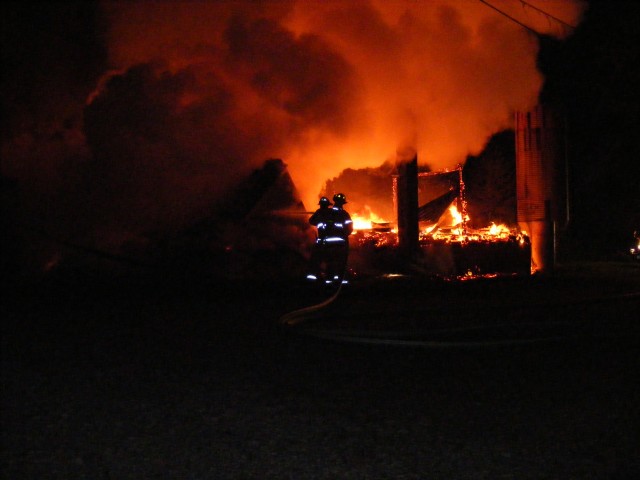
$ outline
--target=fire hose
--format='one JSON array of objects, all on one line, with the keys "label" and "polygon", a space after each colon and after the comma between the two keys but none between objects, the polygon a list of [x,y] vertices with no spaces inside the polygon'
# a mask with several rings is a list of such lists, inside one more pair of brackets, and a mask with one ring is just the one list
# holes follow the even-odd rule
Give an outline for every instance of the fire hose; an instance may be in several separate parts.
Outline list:
[{"label": "fire hose", "polygon": [[312,313],[317,312],[321,310],[336,300],[341,292],[344,282],[348,269],[348,262],[345,262],[338,287],[334,293],[327,299],[317,304],[302,308],[302,309],[295,310],[284,315],[279,319],[279,324],[287,326],[294,326],[308,319]]},{"label": "fire hose", "polygon": [[340,284],[332,296],[320,303],[290,312],[284,315],[279,320],[280,325],[295,326],[307,320],[311,313],[319,311],[327,306],[337,299],[342,289],[342,282]]}]

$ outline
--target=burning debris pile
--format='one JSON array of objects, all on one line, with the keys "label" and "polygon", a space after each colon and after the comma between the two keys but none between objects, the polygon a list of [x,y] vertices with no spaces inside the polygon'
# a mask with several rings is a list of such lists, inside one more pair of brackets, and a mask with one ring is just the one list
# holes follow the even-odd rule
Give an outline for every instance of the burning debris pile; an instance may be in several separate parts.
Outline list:
[{"label": "burning debris pile", "polygon": [[[463,279],[488,276],[520,274],[528,275],[531,270],[531,248],[529,235],[518,228],[492,222],[489,226],[477,228],[471,226],[464,195],[465,189],[460,166],[456,170],[418,174],[422,177],[440,176],[446,180],[456,179],[457,183],[450,186],[446,192],[437,196],[417,209],[418,227],[417,249],[410,264],[432,275]],[[398,228],[389,222],[377,221],[363,222],[356,222],[356,230],[352,238],[352,262],[355,269],[387,269],[402,266],[403,259],[399,258],[399,241]],[[397,202],[397,183],[394,177],[394,203]]]},{"label": "burning debris pile", "polygon": [[[528,234],[515,227],[493,224],[483,228],[462,228],[461,224],[436,227],[432,225],[420,230],[417,264],[429,274],[451,278],[465,278],[515,274],[527,276],[530,272],[531,243]],[[388,223],[380,224],[373,223],[371,228],[357,230],[351,238],[352,260],[355,269],[370,272],[376,269],[393,268],[400,266],[402,260],[397,258],[398,238],[397,228]],[[443,216],[459,216],[456,208],[453,204]]]},{"label": "burning debris pile", "polygon": [[[422,262],[425,267],[442,275],[466,278],[516,274],[527,275],[531,272],[531,245],[529,237],[526,232],[520,231],[517,227],[511,228],[505,225],[492,224],[487,227],[475,229],[463,226],[464,222],[460,221],[457,225],[435,230],[421,231],[419,245],[423,253]],[[454,205],[450,209],[452,216],[459,215]]]}]

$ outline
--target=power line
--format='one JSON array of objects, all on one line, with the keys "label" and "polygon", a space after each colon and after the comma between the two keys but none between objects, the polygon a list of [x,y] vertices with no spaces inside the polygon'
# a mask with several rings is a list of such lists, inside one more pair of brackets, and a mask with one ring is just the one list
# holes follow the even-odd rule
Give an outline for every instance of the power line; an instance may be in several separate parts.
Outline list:
[{"label": "power line", "polygon": [[[538,36],[542,35],[541,33],[532,28],[513,17],[508,14],[502,10],[491,4],[485,0],[478,0],[482,3],[496,11],[510,20],[528,30]],[[531,4],[524,0],[518,0],[524,7],[528,7],[544,15],[549,19],[551,19],[557,22],[563,26],[568,28],[575,29],[576,27],[566,22]]]},{"label": "power line", "polygon": [[484,0],[478,0],[482,3],[498,12],[512,21],[517,24],[528,30],[537,36],[538,36],[542,35],[534,29],[530,27],[511,16],[505,12],[499,9],[493,5]]},{"label": "power line", "polygon": [[572,29],[575,29],[576,27],[558,18],[539,8],[529,3],[524,0],[519,0],[522,4],[531,8],[541,13],[547,17],[552,19],[561,24]]}]

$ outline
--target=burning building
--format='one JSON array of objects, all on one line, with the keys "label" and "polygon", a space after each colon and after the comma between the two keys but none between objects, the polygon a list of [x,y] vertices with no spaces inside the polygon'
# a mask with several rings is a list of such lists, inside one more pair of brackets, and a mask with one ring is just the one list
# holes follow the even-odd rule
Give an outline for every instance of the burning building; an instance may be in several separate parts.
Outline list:
[{"label": "burning building", "polygon": [[[410,145],[433,170],[449,168],[480,151],[487,137],[509,125],[514,110],[527,110],[535,103],[544,79],[537,68],[538,38],[481,2],[436,1],[254,2],[242,0],[235,2],[116,2],[13,5],[7,9],[6,62],[11,68],[1,93],[7,120],[2,143],[2,176],[14,185],[8,192],[12,225],[25,224],[92,248],[116,252],[149,235],[170,238],[208,215],[209,205],[223,203],[242,180],[269,158],[283,158],[304,205],[313,205],[324,180],[346,170],[370,168],[382,159],[393,163],[398,145]],[[504,14],[522,19],[538,33],[559,37],[565,36],[545,14],[503,1]],[[413,210],[411,221],[398,232],[409,255],[422,248],[415,218],[425,211],[413,206],[413,187],[402,185],[399,199]],[[546,4],[552,15],[576,24],[584,8],[579,1]],[[41,246],[16,240],[16,248],[39,260]],[[41,24],[51,25],[51,29],[32,29]]]},{"label": "burning building", "polygon": [[352,241],[353,247],[352,264],[355,269],[419,269],[422,273],[449,278],[469,278],[483,276],[510,275],[529,275],[531,271],[531,245],[528,234],[517,227],[492,224],[482,228],[470,227],[462,166],[431,172],[418,172],[416,156],[398,155],[397,174],[392,176],[393,188],[393,202],[397,212],[396,227],[390,222],[374,222],[357,230]]}]

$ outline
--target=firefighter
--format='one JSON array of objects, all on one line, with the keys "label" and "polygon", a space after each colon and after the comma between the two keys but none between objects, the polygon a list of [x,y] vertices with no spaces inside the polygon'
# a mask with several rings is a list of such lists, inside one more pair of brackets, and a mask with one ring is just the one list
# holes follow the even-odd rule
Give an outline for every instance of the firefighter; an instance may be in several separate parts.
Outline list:
[{"label": "firefighter", "polygon": [[353,231],[353,223],[350,214],[343,208],[347,202],[346,197],[343,193],[338,193],[333,196],[333,207],[330,209],[331,213],[331,221],[328,226],[327,234],[324,240],[327,249],[328,265],[327,269],[329,278],[325,282],[336,284],[347,283],[345,276],[349,250],[349,236]]},{"label": "firefighter", "polygon": [[317,228],[317,237],[312,249],[310,260],[310,269],[306,279],[311,281],[315,281],[325,276],[323,273],[327,264],[327,250],[325,240],[329,231],[329,225],[332,220],[333,214],[331,207],[332,203],[327,197],[323,196],[318,202],[319,207],[312,215],[309,219],[309,223]]}]

